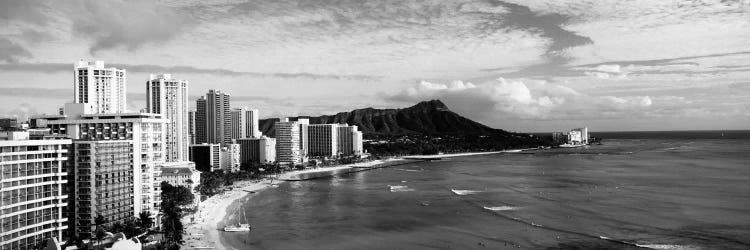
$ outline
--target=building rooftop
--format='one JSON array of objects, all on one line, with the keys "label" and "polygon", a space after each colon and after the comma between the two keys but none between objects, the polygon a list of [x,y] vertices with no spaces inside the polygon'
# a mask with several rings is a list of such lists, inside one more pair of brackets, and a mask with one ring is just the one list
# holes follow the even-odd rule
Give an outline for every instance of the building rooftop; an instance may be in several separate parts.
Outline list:
[{"label": "building rooftop", "polygon": [[198,171],[187,167],[173,167],[169,168],[162,168],[161,173],[162,176],[180,176],[189,175],[193,174],[194,171]]}]

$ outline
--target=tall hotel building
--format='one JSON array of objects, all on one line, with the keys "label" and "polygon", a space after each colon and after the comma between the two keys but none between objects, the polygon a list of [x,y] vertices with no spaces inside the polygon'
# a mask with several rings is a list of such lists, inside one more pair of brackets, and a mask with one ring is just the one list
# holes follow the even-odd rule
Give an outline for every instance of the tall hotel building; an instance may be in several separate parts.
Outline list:
[{"label": "tall hotel building", "polygon": [[260,138],[261,134],[259,128],[259,124],[258,120],[259,112],[257,109],[250,109],[246,107],[235,109],[231,110],[231,139],[252,138]]},{"label": "tall hotel building", "polygon": [[63,231],[67,229],[69,224],[64,211],[68,201],[68,196],[65,192],[65,186],[67,182],[65,169],[68,159],[68,148],[71,144],[71,140],[28,140],[29,132],[4,132],[0,137],[0,191],[0,250],[17,250],[35,249],[37,245],[51,238],[62,241]]},{"label": "tall hotel building", "polygon": [[363,150],[362,141],[362,132],[358,131],[358,127],[356,125],[340,124],[338,127],[338,153],[342,155],[361,155]]},{"label": "tall hotel building", "polygon": [[170,120],[165,129],[166,134],[165,139],[165,160],[168,162],[176,162],[188,160],[189,142],[188,92],[188,82],[184,80],[173,79],[170,74],[163,74],[158,76],[150,75],[150,79],[146,82],[147,106],[148,113],[161,114],[163,118]]},{"label": "tall hotel building", "polygon": [[289,121],[289,118],[285,118],[280,121],[275,123],[276,139],[276,161],[283,164],[296,165],[301,163],[300,146],[300,128],[297,122]]},{"label": "tall hotel building", "polygon": [[307,142],[307,155],[314,157],[330,157],[337,156],[338,152],[338,130],[339,124],[315,124],[307,126],[308,131]]},{"label": "tall hotel building", "polygon": [[263,136],[259,138],[247,138],[237,139],[236,143],[240,145],[240,165],[251,166],[262,164],[272,163],[275,161],[276,151],[276,139]]},{"label": "tall hotel building", "polygon": [[196,100],[196,109],[194,117],[195,135],[195,142],[192,144],[197,144],[208,143],[207,126],[207,111],[206,113],[207,105],[207,101],[205,97],[206,96],[202,96]]},{"label": "tall hotel building", "polygon": [[80,61],[74,64],[74,103],[89,103],[93,106],[92,112],[96,114],[107,113],[121,113],[126,112],[127,103],[126,98],[126,72],[124,69],[110,68],[105,68],[103,61],[96,61],[93,63],[84,61]]},{"label": "tall hotel building", "polygon": [[298,118],[297,123],[299,124],[300,134],[300,153],[302,162],[307,162],[309,156],[308,147],[309,149],[308,126],[310,125],[309,118]]},{"label": "tall hotel building", "polygon": [[195,110],[190,110],[192,111],[188,111],[188,131],[189,145],[197,144],[196,143],[196,122],[195,118],[196,112]]},{"label": "tall hotel building", "polygon": [[[217,90],[209,90],[204,100],[203,98],[197,100],[196,122],[197,138],[197,143],[209,143],[220,144],[223,146],[231,143],[232,135],[231,126],[230,95]],[[205,126],[205,141],[201,140],[203,139],[201,134],[203,130],[201,126]],[[205,123],[201,123],[202,117],[205,117]]]},{"label": "tall hotel building", "polygon": [[42,116],[34,118],[37,125],[42,124],[51,129],[51,135],[65,136],[74,140],[72,149],[74,158],[73,164],[68,169],[68,180],[73,180],[71,196],[74,200],[70,217],[75,228],[75,234],[82,235],[93,232],[96,215],[103,215],[109,223],[123,222],[123,219],[136,216],[143,211],[148,211],[155,219],[158,214],[160,203],[160,167],[165,161],[164,130],[169,121],[158,114],[140,113],[90,114],[90,106],[83,104],[65,104],[65,115]]}]

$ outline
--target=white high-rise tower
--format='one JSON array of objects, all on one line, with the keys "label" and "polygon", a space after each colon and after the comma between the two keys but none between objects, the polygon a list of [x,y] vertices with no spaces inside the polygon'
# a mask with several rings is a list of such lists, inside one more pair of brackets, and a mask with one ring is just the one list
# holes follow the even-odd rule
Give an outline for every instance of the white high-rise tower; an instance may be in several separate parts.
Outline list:
[{"label": "white high-rise tower", "polygon": [[189,140],[188,97],[188,81],[175,79],[169,74],[164,74],[156,76],[152,74],[146,84],[147,102],[147,109],[149,113],[161,114],[163,118],[169,119],[170,122],[166,125],[165,134],[165,143],[166,147],[165,152],[166,155],[165,160],[168,162],[188,161]]},{"label": "white high-rise tower", "polygon": [[126,71],[123,69],[118,69],[113,67],[105,68],[103,61],[96,61],[93,63],[81,60],[74,64],[74,103],[87,103],[93,106],[91,112],[96,114],[117,113],[125,113],[127,105],[126,96]]},{"label": "white high-rise tower", "polygon": [[247,107],[241,107],[243,108],[232,109],[231,113],[232,127],[232,139],[253,138],[260,138],[261,134],[259,128],[259,124],[258,119],[259,113],[258,109],[251,109]]}]

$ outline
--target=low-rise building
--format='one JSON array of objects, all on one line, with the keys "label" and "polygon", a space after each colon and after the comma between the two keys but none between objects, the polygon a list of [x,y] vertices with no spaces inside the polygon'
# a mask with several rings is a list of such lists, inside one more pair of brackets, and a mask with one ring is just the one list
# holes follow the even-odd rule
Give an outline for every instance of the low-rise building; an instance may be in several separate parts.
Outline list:
[{"label": "low-rise building", "polygon": [[200,172],[195,167],[195,162],[184,161],[186,162],[174,162],[164,163],[162,166],[162,170],[161,174],[162,178],[162,181],[166,182],[174,186],[183,186],[187,187],[191,190],[194,190],[200,183]]}]

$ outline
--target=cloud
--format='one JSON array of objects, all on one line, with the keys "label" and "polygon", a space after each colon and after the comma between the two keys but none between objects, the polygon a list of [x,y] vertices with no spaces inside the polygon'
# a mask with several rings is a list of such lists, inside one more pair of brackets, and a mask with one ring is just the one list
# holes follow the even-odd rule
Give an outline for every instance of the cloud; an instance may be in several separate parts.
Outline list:
[{"label": "cloud", "polygon": [[467,83],[460,81],[445,84],[421,81],[394,95],[386,96],[387,100],[399,102],[410,103],[431,99],[440,99],[444,101],[456,112],[483,121],[501,122],[508,119],[551,120],[590,119],[605,119],[620,118],[648,110],[654,103],[650,96],[593,96],[581,93],[568,87],[539,80],[498,78],[498,79],[479,84]]},{"label": "cloud", "polygon": [[74,9],[75,13],[70,13],[73,21],[73,29],[78,35],[87,36],[93,38],[94,42],[90,49],[91,55],[101,50],[123,47],[129,50],[134,50],[147,43],[155,43],[167,41],[181,33],[184,28],[192,23],[189,13],[180,10],[159,5],[152,1],[141,0],[133,1],[106,1],[87,0],[83,1],[77,1]]},{"label": "cloud", "polygon": [[[347,79],[351,80],[374,81],[383,78],[379,76],[361,75],[342,75],[326,74],[300,73],[289,73],[273,72],[269,73],[257,72],[237,71],[225,69],[205,68],[200,68],[189,66],[171,66],[149,65],[117,64],[107,64],[104,66],[121,68],[132,72],[155,73],[166,73],[179,74],[183,73],[190,74],[209,74],[229,76],[246,76],[270,78],[281,78],[286,79],[297,78],[320,79],[331,79],[338,80]],[[0,71],[19,71],[48,73],[57,72],[69,72],[73,64],[59,63],[11,63],[9,64],[0,64]]]},{"label": "cloud", "polygon": [[12,63],[17,61],[21,58],[31,57],[31,53],[23,47],[6,38],[0,37],[0,61],[8,62]]},{"label": "cloud", "polygon": [[[175,8],[158,4],[153,1],[142,0],[128,1],[119,0],[109,1],[85,0],[57,1],[40,1],[36,0],[24,1],[2,0],[0,4],[0,19],[13,24],[27,23],[33,26],[50,28],[54,30],[59,29],[65,30],[60,24],[69,24],[74,37],[85,37],[93,39],[93,43],[89,47],[89,53],[94,54],[99,51],[121,47],[132,51],[146,44],[153,44],[167,41],[182,33],[187,27],[191,27],[194,23],[190,13],[180,8]],[[25,30],[21,36],[32,38],[39,38],[42,33],[32,34],[33,31]]]}]

